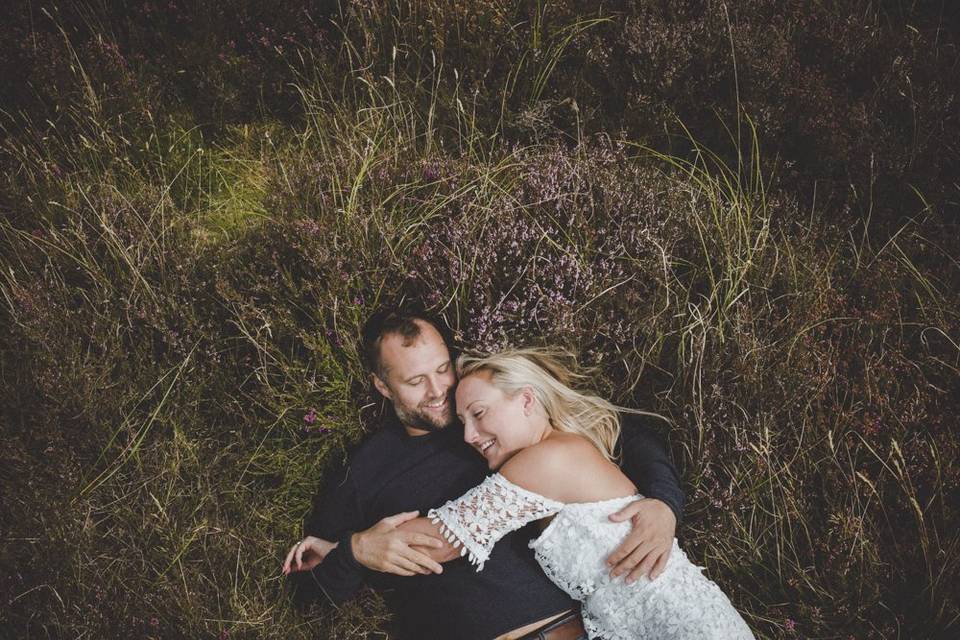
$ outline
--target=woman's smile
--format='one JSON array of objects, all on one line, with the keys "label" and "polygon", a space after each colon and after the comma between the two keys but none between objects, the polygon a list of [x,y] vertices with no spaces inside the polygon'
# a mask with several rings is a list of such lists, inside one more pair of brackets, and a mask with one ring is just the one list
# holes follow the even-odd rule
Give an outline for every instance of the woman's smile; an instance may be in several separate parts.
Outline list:
[{"label": "woman's smile", "polygon": [[475,445],[482,455],[483,454],[486,458],[486,452],[496,443],[496,438],[494,438]]}]

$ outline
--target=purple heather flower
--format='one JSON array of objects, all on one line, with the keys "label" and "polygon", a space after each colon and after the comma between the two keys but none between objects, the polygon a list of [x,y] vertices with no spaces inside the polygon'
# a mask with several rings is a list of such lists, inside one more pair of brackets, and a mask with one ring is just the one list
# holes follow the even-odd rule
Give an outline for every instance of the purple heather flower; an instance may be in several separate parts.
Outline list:
[{"label": "purple heather flower", "polygon": [[322,435],[330,432],[330,429],[326,427],[320,426],[313,427],[309,426],[303,426],[302,433],[307,436],[315,434],[318,435]]},{"label": "purple heather flower", "polygon": [[795,621],[793,619],[787,618],[785,621],[785,627],[788,631],[792,632],[795,631],[796,625]]},{"label": "purple heather flower", "polygon": [[307,425],[312,425],[316,422],[317,418],[317,413],[316,415],[315,409],[311,408],[308,413],[304,415],[303,420]]}]

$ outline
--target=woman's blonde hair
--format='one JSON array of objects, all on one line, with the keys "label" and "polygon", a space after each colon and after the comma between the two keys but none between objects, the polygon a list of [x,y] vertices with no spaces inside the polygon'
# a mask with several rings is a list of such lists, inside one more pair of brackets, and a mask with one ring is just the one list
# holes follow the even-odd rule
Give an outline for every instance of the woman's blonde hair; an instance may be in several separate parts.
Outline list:
[{"label": "woman's blonde hair", "polygon": [[577,434],[589,439],[605,457],[611,460],[616,460],[615,448],[620,432],[619,412],[623,409],[595,395],[580,391],[574,387],[588,377],[578,369],[575,357],[567,351],[539,348],[507,349],[487,356],[461,355],[457,361],[458,378],[462,378],[483,371],[490,372],[492,384],[511,398],[529,385],[545,410],[553,427],[560,431]]}]

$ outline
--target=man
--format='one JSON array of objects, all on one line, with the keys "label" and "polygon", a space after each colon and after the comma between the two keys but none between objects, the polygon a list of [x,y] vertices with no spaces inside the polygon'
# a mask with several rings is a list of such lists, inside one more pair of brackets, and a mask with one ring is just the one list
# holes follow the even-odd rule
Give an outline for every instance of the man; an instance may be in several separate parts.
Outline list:
[{"label": "man", "polygon": [[[463,560],[440,566],[418,548],[439,543],[429,536],[398,530],[398,525],[479,485],[489,472],[482,457],[464,442],[462,426],[456,422],[453,401],[456,378],[447,344],[435,325],[422,316],[387,311],[373,315],[364,327],[363,348],[375,387],[391,404],[396,418],[366,440],[350,455],[348,465],[330,471],[324,490],[305,529],[309,536],[290,549],[283,572],[299,572],[307,586],[314,585],[335,605],[348,599],[366,582],[381,591],[392,613],[397,638],[585,638],[575,604],[541,572],[527,544],[536,531],[529,528],[509,534],[496,546],[482,573]],[[634,502],[610,518],[614,520],[633,519],[632,533],[610,557],[611,572],[631,580],[647,574],[654,578],[665,565],[684,501],[676,471],[660,446],[646,430],[627,419],[623,432],[624,471],[647,498]]]}]

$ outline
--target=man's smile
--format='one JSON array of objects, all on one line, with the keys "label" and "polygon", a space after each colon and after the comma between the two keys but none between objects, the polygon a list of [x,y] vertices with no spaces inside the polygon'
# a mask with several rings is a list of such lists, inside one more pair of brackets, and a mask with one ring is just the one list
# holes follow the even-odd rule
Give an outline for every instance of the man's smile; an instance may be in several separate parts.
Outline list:
[{"label": "man's smile", "polygon": [[436,402],[422,405],[427,409],[433,411],[443,411],[447,406],[448,402],[446,398],[444,398]]}]

